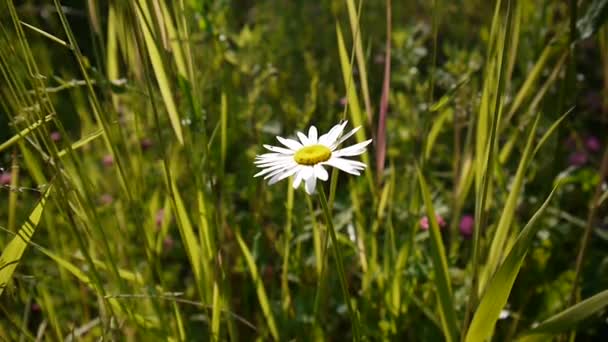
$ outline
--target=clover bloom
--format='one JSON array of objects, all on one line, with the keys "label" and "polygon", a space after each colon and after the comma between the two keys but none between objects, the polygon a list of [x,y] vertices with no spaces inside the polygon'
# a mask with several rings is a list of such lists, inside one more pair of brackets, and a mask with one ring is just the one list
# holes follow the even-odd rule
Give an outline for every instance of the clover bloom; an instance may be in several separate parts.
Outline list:
[{"label": "clover bloom", "polygon": [[474,226],[474,217],[471,215],[466,214],[460,220],[459,229],[460,232],[463,237],[468,238],[473,234]]},{"label": "clover bloom", "polygon": [[[420,219],[419,223],[422,230],[428,230],[430,226],[430,224],[429,220],[427,216],[425,216]],[[446,225],[446,223],[444,219],[438,214],[436,214],[436,219],[439,226],[441,228]]]},{"label": "clover bloom", "polygon": [[346,134],[342,135],[347,122],[345,121],[332,127],[328,133],[318,136],[318,132],[315,126],[310,127],[307,135],[297,131],[298,140],[284,138],[277,135],[277,140],[286,147],[280,147],[268,145],[263,146],[271,152],[256,156],[255,166],[263,169],[253,177],[264,176],[264,179],[269,179],[269,186],[279,181],[294,175],[293,187],[297,189],[301,183],[305,183],[305,190],[309,195],[315,192],[317,178],[323,181],[328,181],[328,173],[324,166],[331,166],[353,175],[360,175],[360,171],[364,170],[366,165],[361,162],[344,158],[363,154],[367,145],[371,142],[371,139],[342,149],[337,149],[341,144],[358,131],[360,127],[355,128]]}]

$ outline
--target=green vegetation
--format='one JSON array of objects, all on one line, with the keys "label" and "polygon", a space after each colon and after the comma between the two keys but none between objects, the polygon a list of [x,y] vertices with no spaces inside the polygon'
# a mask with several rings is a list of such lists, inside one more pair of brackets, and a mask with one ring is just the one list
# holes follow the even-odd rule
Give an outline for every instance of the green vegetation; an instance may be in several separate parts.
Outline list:
[{"label": "green vegetation", "polygon": [[[116,340],[120,341],[281,340],[494,341],[602,340],[608,333],[606,322],[608,298],[608,135],[608,0],[374,1],[339,0],[301,1],[156,0],[0,1],[0,341]],[[270,186],[256,175],[255,157],[265,152],[263,144],[278,145],[275,136],[291,137],[313,125],[323,133],[346,119],[348,130],[362,125],[345,146],[374,139],[359,159],[368,166],[360,177],[333,169],[313,195],[292,187],[293,177]],[[298,156],[308,164],[330,159],[327,148],[318,147]]]}]

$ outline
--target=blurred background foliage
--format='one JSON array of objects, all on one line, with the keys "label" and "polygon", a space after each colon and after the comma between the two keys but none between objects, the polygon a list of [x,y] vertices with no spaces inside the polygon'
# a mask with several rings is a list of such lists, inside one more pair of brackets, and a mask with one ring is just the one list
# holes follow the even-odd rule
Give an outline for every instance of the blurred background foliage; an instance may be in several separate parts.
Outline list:
[{"label": "blurred background foliage", "polygon": [[[332,259],[325,258],[325,223],[316,200],[282,182],[270,188],[254,175],[253,159],[277,135],[288,136],[313,124],[324,132],[342,119],[363,123],[365,136],[374,138],[367,177],[336,176],[329,186],[335,224],[347,262],[347,281],[363,334],[368,340],[454,340],[444,322],[435,252],[445,253],[457,337],[464,339],[488,282],[498,271],[519,234],[558,182],[562,182],[540,218],[517,278],[497,319],[483,323],[496,340],[565,338],[568,330],[578,340],[600,340],[608,335],[603,305],[562,322],[562,326],[529,336],[531,329],[567,308],[608,288],[606,154],[608,119],[608,1],[584,1],[396,1],[391,4],[390,53],[387,60],[387,1],[322,0],[318,1],[139,0],[127,1],[5,1],[0,2],[0,225],[1,267],[0,336],[5,340],[93,340],[101,338],[124,340],[333,340],[353,337]],[[434,205],[424,205],[416,169],[421,166]],[[386,123],[381,124],[383,82],[389,82]],[[500,220],[505,220],[505,242],[493,247]],[[421,221],[430,210],[438,215],[438,222],[425,225]],[[382,140],[386,143],[386,164],[377,162]],[[340,36],[344,39],[348,64],[340,55]],[[529,147],[535,151],[529,163],[522,163]],[[440,228],[439,250],[432,232]],[[390,62],[390,82],[385,74],[386,61]],[[485,267],[494,252],[497,264]],[[480,258],[476,264],[472,256],[478,247]]]}]

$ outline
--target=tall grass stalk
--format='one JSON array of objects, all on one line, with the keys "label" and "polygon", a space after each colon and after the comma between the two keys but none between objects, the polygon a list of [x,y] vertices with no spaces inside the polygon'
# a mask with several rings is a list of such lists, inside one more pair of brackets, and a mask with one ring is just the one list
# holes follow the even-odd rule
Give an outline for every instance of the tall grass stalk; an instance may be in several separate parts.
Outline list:
[{"label": "tall grass stalk", "polygon": [[319,201],[322,207],[331,240],[334,253],[336,267],[338,272],[338,276],[342,293],[344,298],[345,304],[348,310],[351,322],[353,338],[356,341],[361,341],[361,329],[358,315],[352,305],[351,298],[348,288],[348,284],[344,268],[344,261],[339,243],[333,223],[333,219],[330,211],[325,192],[323,187],[319,187]]}]

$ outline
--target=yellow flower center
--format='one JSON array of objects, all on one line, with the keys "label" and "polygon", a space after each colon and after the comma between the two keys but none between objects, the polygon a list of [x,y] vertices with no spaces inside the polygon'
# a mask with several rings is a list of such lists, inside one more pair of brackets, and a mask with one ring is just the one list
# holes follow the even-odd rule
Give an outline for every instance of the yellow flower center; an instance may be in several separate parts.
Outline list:
[{"label": "yellow flower center", "polygon": [[328,147],[323,145],[318,144],[316,145],[306,146],[298,150],[294,155],[294,159],[296,163],[303,165],[312,165],[329,160],[331,156],[331,151]]}]

